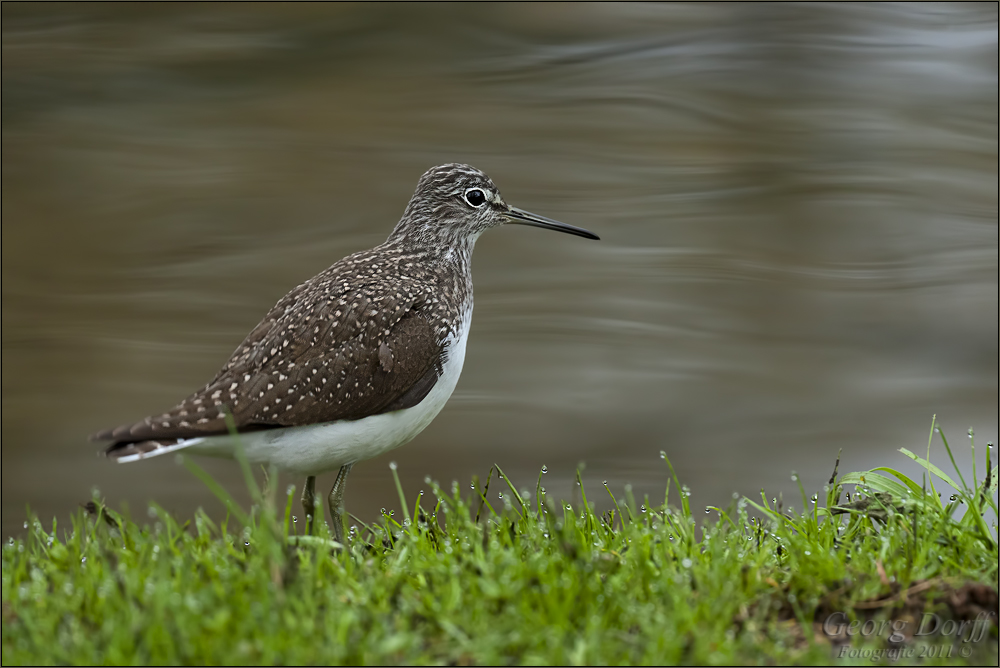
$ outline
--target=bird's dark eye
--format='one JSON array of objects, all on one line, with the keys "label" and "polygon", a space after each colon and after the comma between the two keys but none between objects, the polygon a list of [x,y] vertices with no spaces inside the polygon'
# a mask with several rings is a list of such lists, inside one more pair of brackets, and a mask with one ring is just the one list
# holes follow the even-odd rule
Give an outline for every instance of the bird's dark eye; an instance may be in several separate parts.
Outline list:
[{"label": "bird's dark eye", "polygon": [[469,205],[477,208],[483,205],[486,201],[486,196],[480,189],[472,189],[465,193],[465,198]]}]

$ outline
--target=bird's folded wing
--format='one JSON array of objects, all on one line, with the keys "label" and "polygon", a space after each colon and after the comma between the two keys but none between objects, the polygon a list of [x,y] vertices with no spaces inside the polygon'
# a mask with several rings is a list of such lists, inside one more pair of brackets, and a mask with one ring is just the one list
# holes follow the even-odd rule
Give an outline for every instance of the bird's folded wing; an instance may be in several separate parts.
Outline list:
[{"label": "bird's folded wing", "polygon": [[192,438],[227,433],[225,414],[230,413],[239,432],[360,418],[413,406],[420,402],[436,383],[444,361],[439,332],[420,310],[420,301],[374,303],[364,298],[334,305],[310,302],[312,308],[288,308],[297,296],[295,290],[278,303],[234,353],[230,360],[210,383],[166,413],[93,435],[94,440],[113,440],[113,447],[142,441]]}]

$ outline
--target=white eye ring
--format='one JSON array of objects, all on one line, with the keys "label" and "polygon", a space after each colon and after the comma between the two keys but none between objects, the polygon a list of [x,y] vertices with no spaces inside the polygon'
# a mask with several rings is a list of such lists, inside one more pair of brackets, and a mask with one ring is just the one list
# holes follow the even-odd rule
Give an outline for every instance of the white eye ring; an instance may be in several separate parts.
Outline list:
[{"label": "white eye ring", "polygon": [[464,193],[464,198],[467,203],[474,208],[478,208],[484,205],[488,200],[488,199],[484,191],[480,188],[471,188]]}]

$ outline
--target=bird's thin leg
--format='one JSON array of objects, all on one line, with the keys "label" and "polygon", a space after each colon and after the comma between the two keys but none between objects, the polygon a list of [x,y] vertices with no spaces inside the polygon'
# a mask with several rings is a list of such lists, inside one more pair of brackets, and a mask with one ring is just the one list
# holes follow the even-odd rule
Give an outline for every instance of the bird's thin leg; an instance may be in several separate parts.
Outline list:
[{"label": "bird's thin leg", "polygon": [[316,506],[315,491],[315,476],[308,476],[303,490],[302,499],[302,504],[305,517],[305,535],[311,535]]},{"label": "bird's thin leg", "polygon": [[338,543],[345,544],[344,539],[342,516],[342,503],[344,492],[346,485],[346,479],[354,463],[350,463],[341,467],[338,473],[333,487],[328,498],[328,502],[335,539]]}]

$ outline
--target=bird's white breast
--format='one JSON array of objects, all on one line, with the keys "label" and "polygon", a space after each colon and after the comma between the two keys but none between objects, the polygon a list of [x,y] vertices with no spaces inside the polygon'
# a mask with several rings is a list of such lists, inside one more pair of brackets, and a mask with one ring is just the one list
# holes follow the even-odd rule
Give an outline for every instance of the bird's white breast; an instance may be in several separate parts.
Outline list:
[{"label": "bird's white breast", "polygon": [[454,391],[462,370],[471,322],[471,303],[455,332],[445,343],[446,353],[441,375],[426,397],[413,407],[354,420],[347,420],[290,428],[267,430],[242,434],[236,437],[222,436],[194,439],[185,444],[187,450],[195,454],[232,457],[237,440],[244,449],[248,461],[253,464],[275,465],[282,470],[301,475],[312,475],[337,469],[343,465],[376,457],[410,441],[425,428],[442,409]]}]

